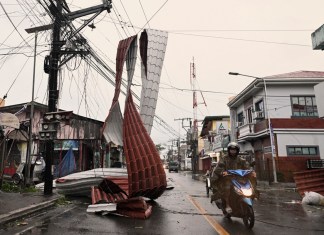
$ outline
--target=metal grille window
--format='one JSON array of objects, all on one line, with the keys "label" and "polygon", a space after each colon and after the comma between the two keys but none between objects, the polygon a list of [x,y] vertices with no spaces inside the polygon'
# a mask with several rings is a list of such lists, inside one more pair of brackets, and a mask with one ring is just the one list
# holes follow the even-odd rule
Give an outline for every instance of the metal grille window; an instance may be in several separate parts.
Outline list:
[{"label": "metal grille window", "polygon": [[243,112],[239,113],[237,116],[237,120],[240,124],[241,126],[244,122],[244,117]]},{"label": "metal grille window", "polygon": [[299,117],[312,116],[310,117],[318,116],[317,106],[315,96],[291,96],[292,112],[292,116]]},{"label": "metal grille window", "polygon": [[261,100],[255,103],[255,111],[264,111],[264,104],[263,100]]},{"label": "metal grille window", "polygon": [[287,152],[288,156],[314,156],[318,155],[318,146],[288,146],[287,148]]}]

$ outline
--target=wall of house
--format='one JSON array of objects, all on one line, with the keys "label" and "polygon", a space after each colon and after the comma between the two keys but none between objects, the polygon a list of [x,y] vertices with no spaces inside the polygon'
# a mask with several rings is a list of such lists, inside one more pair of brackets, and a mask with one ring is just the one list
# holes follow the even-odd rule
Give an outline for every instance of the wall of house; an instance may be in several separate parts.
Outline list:
[{"label": "wall of house", "polygon": [[312,84],[308,86],[304,84],[302,85],[284,85],[267,87],[268,105],[268,111],[271,119],[272,118],[290,118],[292,114],[290,95],[314,95],[314,88]]},{"label": "wall of house", "polygon": [[299,134],[291,132],[287,133],[284,133],[276,134],[277,140],[278,156],[282,157],[283,156],[287,156],[287,151],[286,147],[287,145],[308,146],[314,146],[314,145],[319,147],[319,153],[321,158],[324,159],[324,133],[311,133]]},{"label": "wall of house", "polygon": [[[292,114],[290,95],[314,95],[315,93],[313,85],[306,86],[308,85],[302,84],[304,85],[282,85],[274,86],[276,85],[267,86],[267,101],[268,111],[271,118],[290,118]],[[265,98],[263,89],[257,91],[253,96],[253,108],[255,107],[255,103]],[[244,108],[244,104],[241,104],[236,110],[236,114],[243,112],[246,117],[246,114]],[[246,119],[245,122],[246,124]]]},{"label": "wall of house", "polygon": [[245,142],[242,144],[240,144],[240,150],[241,152],[250,151],[254,148],[253,147],[250,142]]},{"label": "wall of house", "polygon": [[322,102],[324,99],[324,92],[323,94],[324,86],[324,82],[322,82],[320,83],[315,86],[314,87],[315,96],[317,101],[317,105],[319,116],[320,118],[324,118],[324,102]]}]

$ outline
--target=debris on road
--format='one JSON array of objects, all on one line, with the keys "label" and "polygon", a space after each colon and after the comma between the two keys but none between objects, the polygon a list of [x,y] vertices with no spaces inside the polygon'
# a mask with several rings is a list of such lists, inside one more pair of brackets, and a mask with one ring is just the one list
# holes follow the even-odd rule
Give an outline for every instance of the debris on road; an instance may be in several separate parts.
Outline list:
[{"label": "debris on road", "polygon": [[317,205],[324,206],[324,196],[318,193],[314,192],[310,191],[312,192],[305,192],[305,196],[303,197],[302,202],[304,204],[313,205]]}]

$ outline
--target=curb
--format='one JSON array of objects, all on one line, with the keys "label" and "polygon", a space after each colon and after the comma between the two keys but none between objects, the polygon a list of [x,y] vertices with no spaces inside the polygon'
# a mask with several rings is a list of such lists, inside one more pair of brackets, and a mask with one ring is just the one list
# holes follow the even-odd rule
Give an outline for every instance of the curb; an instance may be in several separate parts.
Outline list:
[{"label": "curb", "polygon": [[54,206],[56,202],[60,197],[56,197],[58,198],[51,199],[51,200],[36,204],[26,207],[22,208],[9,212],[6,214],[0,215],[0,225],[3,225],[7,223],[21,218],[39,211],[49,208]]}]

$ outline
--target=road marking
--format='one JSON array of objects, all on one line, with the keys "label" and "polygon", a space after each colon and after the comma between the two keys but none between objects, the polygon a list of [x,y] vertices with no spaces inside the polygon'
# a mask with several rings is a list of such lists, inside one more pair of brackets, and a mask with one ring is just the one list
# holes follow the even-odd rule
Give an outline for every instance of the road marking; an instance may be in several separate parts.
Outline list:
[{"label": "road marking", "polygon": [[209,215],[207,215],[207,211],[203,208],[202,208],[198,202],[189,195],[188,196],[189,201],[193,204],[204,217],[215,230],[221,235],[229,235],[229,234],[214,218]]}]

